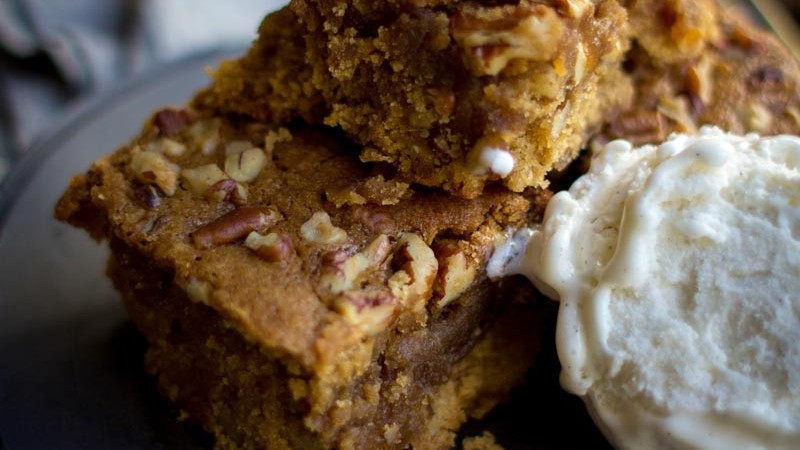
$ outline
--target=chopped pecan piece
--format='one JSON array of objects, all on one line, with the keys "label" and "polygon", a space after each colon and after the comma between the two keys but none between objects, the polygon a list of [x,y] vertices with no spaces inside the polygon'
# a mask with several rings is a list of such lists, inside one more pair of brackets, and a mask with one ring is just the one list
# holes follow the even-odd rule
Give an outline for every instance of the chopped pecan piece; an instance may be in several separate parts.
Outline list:
[{"label": "chopped pecan piece", "polygon": [[438,268],[438,263],[432,249],[416,234],[407,232],[402,234],[398,242],[398,248],[392,258],[392,265],[397,271],[390,277],[388,284],[393,294],[413,312],[418,314],[423,312],[428,298],[432,290],[434,281]]},{"label": "chopped pecan piece", "polygon": [[206,196],[214,200],[219,201],[227,200],[231,199],[237,191],[239,184],[235,181],[231,179],[222,179],[209,187],[205,192]]},{"label": "chopped pecan piece", "polygon": [[149,184],[146,184],[135,187],[133,191],[134,197],[149,209],[154,209],[159,207],[161,203],[161,194],[157,188]]},{"label": "chopped pecan piece", "polygon": [[280,220],[280,213],[269,207],[244,207],[236,209],[195,231],[191,236],[194,244],[197,248],[206,249],[233,242],[246,236],[253,231],[264,232]]},{"label": "chopped pecan piece", "polygon": [[[712,64],[710,58],[704,57],[688,68],[685,79],[685,87],[694,106],[699,103],[702,107],[711,103],[713,91]],[[696,110],[700,108],[695,106]]]},{"label": "chopped pecan piece", "polygon": [[248,196],[247,190],[243,185],[232,179],[215,164],[208,164],[203,166],[190,169],[185,169],[182,173],[182,178],[191,192],[202,195],[214,201],[229,201],[236,205],[242,206],[246,203]]},{"label": "chopped pecan piece", "polygon": [[441,308],[445,306],[464,292],[471,285],[475,278],[477,271],[476,265],[459,245],[455,242],[446,242],[435,246],[434,251],[436,255],[439,267],[434,286],[434,299],[436,299],[436,307]]},{"label": "chopped pecan piece", "polygon": [[363,250],[350,256],[344,251],[337,251],[324,257],[322,272],[319,282],[320,292],[336,294],[352,289],[369,269],[380,267],[392,248],[389,239],[386,235],[379,235]]},{"label": "chopped pecan piece", "polygon": [[455,17],[453,27],[454,38],[462,48],[474,74],[479,75],[497,75],[514,59],[525,59],[541,62],[550,60],[554,57],[564,30],[562,20],[553,9],[543,5],[537,5],[532,7],[506,6],[507,10],[495,20],[486,20],[462,14]]},{"label": "chopped pecan piece", "polygon": [[743,120],[749,131],[755,131],[760,133],[764,133],[768,131],[774,119],[771,111],[764,105],[758,102],[751,101],[746,104],[741,112]]},{"label": "chopped pecan piece", "polygon": [[307,241],[324,245],[333,245],[344,242],[347,238],[347,233],[342,229],[335,226],[331,223],[330,217],[325,211],[319,211],[314,213],[310,219],[301,225],[300,232],[301,236]]},{"label": "chopped pecan piece", "polygon": [[186,125],[189,119],[187,112],[185,110],[172,108],[166,108],[157,112],[154,117],[153,124],[158,128],[160,135],[169,136],[178,132]]},{"label": "chopped pecan piece", "polygon": [[697,125],[690,111],[689,100],[683,96],[677,97],[667,97],[660,99],[658,106],[658,111],[666,117],[675,122],[675,129],[680,132],[687,133],[695,133],[697,130]]},{"label": "chopped pecan piece", "polygon": [[657,111],[646,111],[642,110],[621,114],[616,121],[612,124],[611,132],[614,138],[621,138],[629,140],[636,145],[661,141],[665,138],[666,130],[666,126],[663,116]]},{"label": "chopped pecan piece", "polygon": [[195,146],[197,146],[203,154],[208,155],[214,152],[220,142],[220,132],[222,123],[219,118],[212,118],[212,119],[196,122],[189,129],[189,133]]},{"label": "chopped pecan piece", "polygon": [[130,165],[138,180],[148,184],[153,184],[157,186],[168,196],[174,195],[177,187],[177,181],[180,171],[180,167],[167,160],[165,156],[160,153],[152,151],[139,151],[133,154]]},{"label": "chopped pecan piece", "polygon": [[182,179],[186,182],[188,189],[195,194],[205,195],[210,187],[224,180],[229,179],[227,175],[215,164],[207,164],[196,168],[184,169],[181,175]]},{"label": "chopped pecan piece", "polygon": [[392,294],[381,289],[351,290],[340,295],[334,303],[334,309],[341,314],[350,323],[369,335],[378,333],[384,330],[397,315],[398,301]]},{"label": "chopped pecan piece", "polygon": [[279,262],[289,260],[294,253],[291,237],[285,234],[270,233],[264,236],[253,230],[247,237],[244,244],[263,259],[269,262]]},{"label": "chopped pecan piece", "polygon": [[266,156],[263,150],[253,147],[231,154],[225,158],[225,172],[233,179],[239,182],[247,183],[253,181],[260,173],[266,164]]}]

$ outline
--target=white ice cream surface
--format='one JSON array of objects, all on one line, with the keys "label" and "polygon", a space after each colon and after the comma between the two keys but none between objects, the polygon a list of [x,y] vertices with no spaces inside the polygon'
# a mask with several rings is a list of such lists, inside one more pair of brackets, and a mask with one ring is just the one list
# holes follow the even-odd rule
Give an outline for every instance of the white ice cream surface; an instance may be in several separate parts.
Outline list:
[{"label": "white ice cream surface", "polygon": [[556,195],[549,205],[542,228],[519,235],[517,241],[530,239],[523,258],[511,259],[506,271],[524,273],[561,299],[557,339],[564,388],[584,397],[602,427],[618,447],[664,449],[800,449],[800,191],[800,139],[787,136],[760,139],[757,135],[735,136],[707,126],[695,137],[676,135],[662,145],[633,148],[625,141],[614,141],[593,160],[591,170],[566,191]]}]

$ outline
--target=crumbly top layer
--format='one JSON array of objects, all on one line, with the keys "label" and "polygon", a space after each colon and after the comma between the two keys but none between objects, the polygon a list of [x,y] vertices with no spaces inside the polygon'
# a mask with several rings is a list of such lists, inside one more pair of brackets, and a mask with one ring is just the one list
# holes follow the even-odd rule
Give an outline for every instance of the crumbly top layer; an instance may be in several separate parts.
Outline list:
[{"label": "crumbly top layer", "polygon": [[378,1],[294,0],[289,8],[268,17],[261,26],[259,39],[245,57],[223,65],[215,75],[215,83],[197,99],[199,104],[276,121],[297,119],[339,127],[362,146],[362,160],[390,162],[408,180],[441,187],[465,197],[477,196],[486,184],[500,183],[514,190],[545,183],[548,173],[572,159],[599,127],[606,127],[601,137],[630,139],[636,143],[661,141],[672,131],[692,132],[704,124],[714,124],[735,132],[756,131],[762,133],[797,132],[798,69],[794,60],[773,36],[755,27],[735,11],[724,8],[712,0],[596,1],[566,0],[542,2],[517,1],[502,2],[399,0]]},{"label": "crumbly top layer", "polygon": [[[380,2],[299,1],[264,20],[258,40],[243,59],[223,64],[215,75],[215,83],[198,98],[198,103],[267,120],[299,119],[339,127],[362,146],[361,160],[391,163],[406,180],[442,188],[470,199],[480,194],[487,183],[504,185],[515,191],[546,184],[545,175],[554,167],[574,158],[588,136],[588,131],[630,99],[630,85],[621,75],[620,62],[628,43],[626,13],[616,0],[589,1],[507,2],[498,3],[426,1]],[[503,164],[485,164],[501,155]]]},{"label": "crumbly top layer", "polygon": [[392,171],[380,166],[360,164],[349,147],[329,132],[309,129],[290,130],[237,119],[217,117],[192,110],[166,109],[156,113],[136,140],[92,165],[85,175],[76,176],[57,207],[57,216],[90,231],[95,237],[119,239],[153,261],[154,266],[174,272],[175,281],[193,300],[211,306],[250,339],[308,365],[325,365],[347,348],[389,328],[410,329],[424,325],[430,316],[439,313],[472,283],[484,278],[483,267],[502,231],[535,219],[547,195],[537,193],[526,196],[495,190],[470,201],[396,181]]}]

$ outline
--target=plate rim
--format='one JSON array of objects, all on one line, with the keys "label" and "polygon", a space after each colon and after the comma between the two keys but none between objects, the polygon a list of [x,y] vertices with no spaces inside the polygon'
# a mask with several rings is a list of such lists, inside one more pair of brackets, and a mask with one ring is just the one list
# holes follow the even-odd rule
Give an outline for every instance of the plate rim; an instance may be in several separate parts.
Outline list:
[{"label": "plate rim", "polygon": [[12,167],[0,183],[0,241],[17,200],[28,186],[42,161],[50,155],[52,150],[57,147],[57,142],[65,140],[80,129],[81,125],[89,121],[106,108],[118,101],[122,97],[138,90],[164,75],[176,71],[186,65],[196,64],[206,61],[210,64],[217,64],[221,61],[240,55],[248,47],[231,45],[208,49],[158,65],[141,73],[132,75],[118,84],[79,97],[71,104],[65,107],[64,111],[56,114],[53,124],[38,134],[17,160],[12,163]]}]

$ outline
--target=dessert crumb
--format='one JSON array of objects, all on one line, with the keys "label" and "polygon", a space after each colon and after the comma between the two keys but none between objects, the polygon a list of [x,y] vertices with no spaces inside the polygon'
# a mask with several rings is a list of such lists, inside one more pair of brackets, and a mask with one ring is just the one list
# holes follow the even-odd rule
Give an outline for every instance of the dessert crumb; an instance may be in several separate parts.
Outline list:
[{"label": "dessert crumb", "polygon": [[504,450],[504,448],[495,441],[495,438],[492,433],[485,430],[481,436],[476,436],[468,437],[463,440],[463,450]]}]

